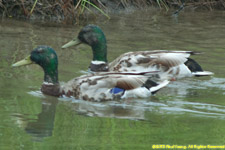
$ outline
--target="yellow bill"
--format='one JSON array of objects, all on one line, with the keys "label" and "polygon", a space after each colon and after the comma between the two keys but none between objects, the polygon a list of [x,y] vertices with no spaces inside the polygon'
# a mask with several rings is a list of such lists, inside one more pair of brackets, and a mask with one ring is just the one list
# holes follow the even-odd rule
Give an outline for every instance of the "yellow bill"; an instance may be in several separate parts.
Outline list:
[{"label": "yellow bill", "polygon": [[30,55],[28,56],[24,59],[13,64],[12,67],[16,67],[21,66],[32,64],[34,62],[30,59]]},{"label": "yellow bill", "polygon": [[76,38],[66,44],[61,47],[63,48],[67,48],[72,46],[76,46],[82,43],[78,38]]}]

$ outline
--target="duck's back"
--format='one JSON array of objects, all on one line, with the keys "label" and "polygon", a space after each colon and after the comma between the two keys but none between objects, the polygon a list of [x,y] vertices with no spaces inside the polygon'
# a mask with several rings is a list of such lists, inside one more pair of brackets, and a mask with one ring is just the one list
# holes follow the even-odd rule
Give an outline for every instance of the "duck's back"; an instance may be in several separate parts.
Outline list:
[{"label": "duck's back", "polygon": [[156,50],[152,51],[143,51],[131,52],[123,54],[109,64],[109,70],[111,71],[126,72],[140,72],[157,71],[161,71],[160,78],[163,80],[172,78],[175,76],[179,78],[180,77],[184,77],[190,75],[191,75],[191,73],[187,66],[183,63],[185,63],[192,52],[186,51],[177,51],[159,50]]}]

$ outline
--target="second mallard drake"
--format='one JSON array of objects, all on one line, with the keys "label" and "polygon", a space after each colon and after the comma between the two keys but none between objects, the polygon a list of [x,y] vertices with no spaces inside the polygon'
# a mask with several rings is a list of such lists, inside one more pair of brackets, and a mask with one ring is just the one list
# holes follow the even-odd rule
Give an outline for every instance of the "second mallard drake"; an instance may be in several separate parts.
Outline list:
[{"label": "second mallard drake", "polygon": [[78,45],[82,43],[86,44],[92,47],[93,58],[89,67],[91,71],[97,72],[106,71],[129,72],[157,71],[155,70],[161,71],[160,76],[161,80],[181,78],[187,77],[198,76],[206,76],[211,75],[214,73],[206,71],[203,71],[202,67],[195,61],[189,58],[191,54],[197,54],[191,51],[174,51],[162,50],[146,51],[142,51],[130,52],[123,54],[110,63],[108,65],[107,56],[107,44],[105,36],[102,30],[98,26],[94,25],[88,25],[83,27],[75,39],[62,46],[62,48],[66,48],[74,45]]},{"label": "second mallard drake", "polygon": [[55,96],[62,96],[64,95],[69,97],[72,96],[76,98],[91,101],[101,101],[114,100],[120,98],[129,98],[142,97],[140,98],[148,97],[152,94],[156,92],[163,87],[167,85],[170,81],[164,81],[159,84],[151,80],[151,75],[155,75],[155,72],[151,73],[144,73],[146,72],[140,73],[116,73],[112,72],[91,74],[78,77],[73,79],[61,86],[58,81],[58,59],[55,51],[51,47],[45,46],[39,46],[32,51],[30,55],[23,60],[22,60],[12,65],[15,67],[31,64],[37,64],[43,68],[44,72],[44,81],[41,87],[41,91],[45,94]]}]

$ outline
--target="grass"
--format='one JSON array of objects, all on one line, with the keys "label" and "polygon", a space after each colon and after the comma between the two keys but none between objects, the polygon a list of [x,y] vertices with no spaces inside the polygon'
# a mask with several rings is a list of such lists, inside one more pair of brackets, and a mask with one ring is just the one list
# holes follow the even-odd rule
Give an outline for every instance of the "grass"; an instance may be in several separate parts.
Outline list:
[{"label": "grass", "polygon": [[36,5],[38,0],[35,0],[34,4],[30,12],[30,14],[32,14],[34,9]]},{"label": "grass", "polygon": [[100,14],[102,14],[108,18],[109,20],[110,18],[108,14],[107,14],[101,9],[94,4],[89,1],[85,0],[82,0],[81,5],[83,7],[82,10],[84,10],[84,8],[88,9],[90,8],[86,7],[86,4],[88,4],[100,12],[102,13]]},{"label": "grass", "polygon": [[[86,17],[87,14],[92,14],[97,15],[104,16],[108,19],[110,19],[110,15],[105,11],[112,10],[122,10],[127,8],[131,6],[139,9],[144,8],[151,6],[159,8],[159,11],[167,11],[172,8],[173,9],[177,9],[181,8],[181,5],[185,3],[184,7],[190,7],[194,9],[204,9],[210,11],[216,9],[225,10],[225,0],[197,0],[199,1],[193,0],[168,0],[170,1],[164,0],[114,0],[109,2],[105,0],[47,0],[0,0],[0,16],[5,17],[17,17],[32,18],[37,19],[43,18],[47,20],[52,20],[54,17],[56,21],[63,22],[61,21],[70,22],[78,22],[82,19]],[[115,5],[111,5],[112,1]]]},{"label": "grass", "polygon": [[161,6],[162,4],[165,8],[167,12],[169,8],[168,9],[168,5],[163,1],[165,0],[158,0],[156,1],[158,5],[160,8],[161,9],[162,8]]}]

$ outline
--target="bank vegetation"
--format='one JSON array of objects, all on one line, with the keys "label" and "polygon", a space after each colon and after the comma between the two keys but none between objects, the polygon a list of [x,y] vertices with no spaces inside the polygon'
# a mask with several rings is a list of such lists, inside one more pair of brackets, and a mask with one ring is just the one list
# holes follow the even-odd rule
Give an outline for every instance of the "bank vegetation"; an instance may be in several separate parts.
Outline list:
[{"label": "bank vegetation", "polygon": [[206,11],[221,10],[225,10],[225,0],[0,0],[0,15],[2,18],[11,17],[30,19],[37,20],[52,20],[60,22],[65,21],[78,22],[88,14],[101,15],[109,19],[111,12],[116,13],[120,12],[127,9],[136,9],[137,11],[141,9],[152,8],[156,8],[160,11],[167,11],[172,9],[178,12],[184,9],[184,8],[188,8],[195,11],[202,10]]}]

